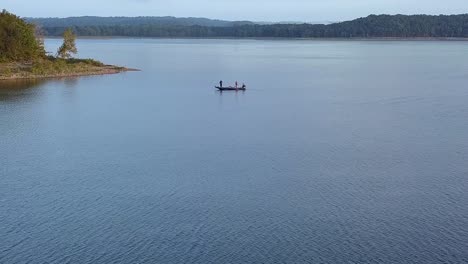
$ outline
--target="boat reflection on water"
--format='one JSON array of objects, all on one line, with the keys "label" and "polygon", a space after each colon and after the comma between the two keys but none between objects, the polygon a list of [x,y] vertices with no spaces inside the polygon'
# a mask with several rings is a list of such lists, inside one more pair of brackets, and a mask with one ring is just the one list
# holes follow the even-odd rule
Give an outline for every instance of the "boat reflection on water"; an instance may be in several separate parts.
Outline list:
[{"label": "boat reflection on water", "polygon": [[244,89],[236,89],[226,90],[222,89],[224,90],[217,90],[218,93],[222,94],[224,92],[238,93],[239,92],[245,93],[246,90]]}]

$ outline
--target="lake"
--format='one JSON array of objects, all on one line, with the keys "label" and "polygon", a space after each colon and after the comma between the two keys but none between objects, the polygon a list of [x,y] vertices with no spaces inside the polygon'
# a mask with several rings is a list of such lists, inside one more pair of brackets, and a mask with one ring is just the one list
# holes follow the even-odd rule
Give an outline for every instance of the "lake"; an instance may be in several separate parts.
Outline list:
[{"label": "lake", "polygon": [[[0,83],[0,263],[468,263],[468,41],[335,41],[119,39],[83,39],[78,41],[79,57],[92,57],[108,63],[137,68],[142,71],[102,76]],[[226,85],[246,82],[246,92],[217,92],[213,87],[222,79]],[[45,46],[52,52],[61,44],[59,39],[48,39]]]}]

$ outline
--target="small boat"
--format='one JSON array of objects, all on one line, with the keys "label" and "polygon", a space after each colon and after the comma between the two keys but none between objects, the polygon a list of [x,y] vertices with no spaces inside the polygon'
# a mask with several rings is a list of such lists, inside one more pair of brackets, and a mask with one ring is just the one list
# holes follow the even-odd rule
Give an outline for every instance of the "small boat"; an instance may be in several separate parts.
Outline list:
[{"label": "small boat", "polygon": [[244,87],[231,87],[233,86],[225,87],[216,86],[214,87],[220,91],[236,91],[240,90],[245,91],[246,89],[245,85]]}]

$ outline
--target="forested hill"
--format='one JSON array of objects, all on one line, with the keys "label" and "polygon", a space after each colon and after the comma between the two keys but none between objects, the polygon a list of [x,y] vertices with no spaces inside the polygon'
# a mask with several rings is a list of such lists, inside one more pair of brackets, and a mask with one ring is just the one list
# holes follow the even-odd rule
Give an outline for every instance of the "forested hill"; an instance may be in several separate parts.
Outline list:
[{"label": "forested hill", "polygon": [[186,18],[178,18],[170,16],[158,17],[106,17],[85,16],[81,17],[55,18],[25,18],[25,20],[31,23],[42,25],[44,27],[71,27],[108,26],[136,26],[147,25],[170,26],[195,26],[193,25],[211,27],[226,27],[240,25],[253,24],[252,22],[246,21],[232,21],[218,20],[203,18],[194,18],[190,17]]},{"label": "forested hill", "polygon": [[[4,10],[0,12],[0,63],[16,62],[37,60],[46,56],[46,53],[42,44],[44,44],[37,40],[35,34],[35,26],[26,22],[19,17]],[[0,68],[0,78],[5,69]]]},{"label": "forested hill", "polygon": [[[78,24],[70,23],[66,24],[42,23],[46,35],[53,36],[58,36],[62,34],[66,27],[71,27],[79,36],[118,36],[141,37],[231,37],[241,38],[252,37],[311,38],[468,38],[468,14],[461,15],[442,15],[438,16],[422,15],[374,15],[350,21],[326,25],[320,24],[275,24],[265,25],[249,23],[222,22],[229,24],[216,26],[210,25],[190,24],[186,25],[180,24],[143,23],[137,24],[128,23],[100,24]],[[41,19],[33,21],[40,24]]]}]

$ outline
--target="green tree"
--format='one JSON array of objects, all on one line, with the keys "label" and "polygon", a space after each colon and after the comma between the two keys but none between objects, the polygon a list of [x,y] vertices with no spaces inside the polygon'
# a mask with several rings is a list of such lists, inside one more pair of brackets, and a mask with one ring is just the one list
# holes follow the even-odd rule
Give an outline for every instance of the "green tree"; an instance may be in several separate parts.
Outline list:
[{"label": "green tree", "polygon": [[59,48],[57,53],[58,57],[65,59],[71,58],[73,54],[77,54],[77,50],[75,40],[76,42],[76,37],[72,30],[72,29],[68,28],[64,33],[63,36],[64,40],[63,43],[60,48]]},{"label": "green tree", "polygon": [[4,10],[0,14],[0,61],[25,61],[30,62],[45,57],[45,52],[44,48],[35,36],[35,25],[26,22],[17,16]]}]

